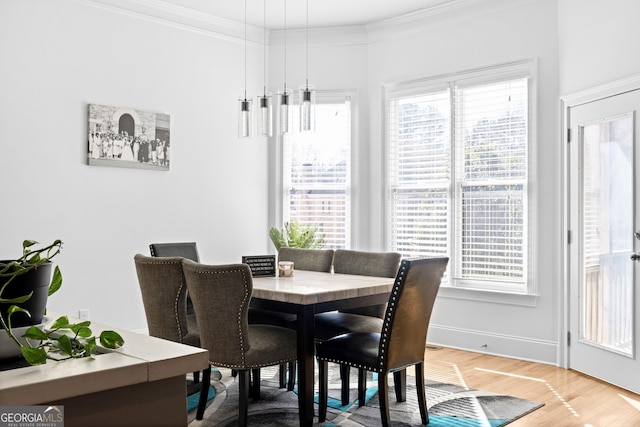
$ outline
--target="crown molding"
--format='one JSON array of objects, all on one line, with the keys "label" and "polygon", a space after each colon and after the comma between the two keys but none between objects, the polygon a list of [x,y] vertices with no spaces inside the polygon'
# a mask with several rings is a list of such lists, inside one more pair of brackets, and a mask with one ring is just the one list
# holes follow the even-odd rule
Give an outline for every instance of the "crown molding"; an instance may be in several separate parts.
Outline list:
[{"label": "crown molding", "polygon": [[371,23],[366,25],[369,43],[373,43],[391,39],[403,37],[423,31],[428,26],[448,21],[463,16],[468,16],[485,13],[492,11],[518,7],[526,4],[539,2],[544,0],[455,0],[432,6],[418,11]]},{"label": "crown molding", "polygon": [[[84,5],[89,5],[125,15],[195,32],[229,41],[241,43],[245,43],[245,23],[215,16],[180,6],[161,0],[74,0]],[[262,27],[247,25],[246,42],[252,44],[263,45],[265,34]],[[267,43],[269,42],[267,30]]]},{"label": "crown molding", "polygon": [[[425,27],[450,20],[463,15],[472,15],[498,9],[503,9],[521,6],[525,4],[538,2],[544,0],[452,0],[425,8],[418,11],[364,25],[354,26],[324,27],[309,28],[309,45],[314,47],[360,45],[402,37],[423,31]],[[148,20],[162,24],[238,43],[245,43],[245,23],[219,17],[174,4],[164,0],[72,0],[84,5],[89,5],[125,15]],[[266,43],[280,46],[284,40],[284,30],[268,30],[252,25],[247,25],[246,41],[249,44],[262,46],[266,34]],[[306,44],[306,29],[286,29],[287,45],[296,46]]]},{"label": "crown molding", "polygon": [[[368,43],[368,36],[365,26],[349,26],[331,27],[309,28],[308,32],[309,40],[309,47],[315,47],[365,45]],[[292,30],[286,29],[286,41],[288,47],[305,47],[307,42],[307,29],[294,29]],[[282,47],[284,43],[285,30],[271,30],[269,39],[272,47]]]}]

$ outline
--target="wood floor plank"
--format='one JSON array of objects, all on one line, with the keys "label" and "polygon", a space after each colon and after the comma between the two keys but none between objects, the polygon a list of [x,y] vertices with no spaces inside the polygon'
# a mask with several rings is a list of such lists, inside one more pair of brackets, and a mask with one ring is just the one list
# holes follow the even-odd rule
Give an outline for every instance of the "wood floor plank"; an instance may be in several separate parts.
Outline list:
[{"label": "wood floor plank", "polygon": [[428,347],[426,353],[425,377],[428,379],[451,383],[491,392],[510,395],[543,403],[546,405],[509,425],[516,427],[532,426],[577,427],[602,427],[606,426],[625,427],[640,427],[640,395],[619,388],[572,370],[568,370],[548,365],[446,348]]}]

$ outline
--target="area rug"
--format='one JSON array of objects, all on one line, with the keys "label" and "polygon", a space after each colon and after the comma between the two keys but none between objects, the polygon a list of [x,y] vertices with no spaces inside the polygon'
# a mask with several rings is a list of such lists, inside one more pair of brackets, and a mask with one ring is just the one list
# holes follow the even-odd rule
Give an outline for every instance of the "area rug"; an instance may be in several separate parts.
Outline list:
[{"label": "area rug", "polygon": [[[496,427],[505,425],[543,406],[543,404],[519,398],[491,393],[450,384],[426,380],[426,390],[430,427]],[[369,374],[367,400],[364,406],[359,407],[357,400],[357,370],[352,369],[351,388],[351,399],[348,405],[341,407],[339,371],[330,364],[329,383],[329,400],[326,423],[317,422],[317,405],[315,405],[316,416],[314,426],[370,427],[380,425],[379,403],[377,389],[377,379]],[[266,427],[277,426],[299,426],[297,393],[278,388],[278,367],[261,369],[261,400],[249,402],[249,425]],[[215,398],[209,403],[202,421],[195,420],[195,410],[189,412],[189,427],[224,427],[237,425],[238,415],[238,386],[228,370],[220,369],[220,380],[212,380],[212,385],[215,389]],[[389,401],[391,422],[392,426],[413,426],[422,425],[417,404],[414,377],[407,376],[407,401],[396,403],[392,377],[389,382]]]}]

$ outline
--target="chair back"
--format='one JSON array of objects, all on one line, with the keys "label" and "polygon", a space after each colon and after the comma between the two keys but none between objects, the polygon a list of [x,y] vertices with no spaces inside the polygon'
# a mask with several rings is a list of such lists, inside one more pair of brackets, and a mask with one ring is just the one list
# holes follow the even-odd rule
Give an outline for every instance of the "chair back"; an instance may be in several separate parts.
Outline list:
[{"label": "chair back", "polygon": [[378,366],[384,366],[386,372],[403,368],[424,361],[425,343],[431,315],[440,284],[448,263],[448,257],[428,258],[412,260],[403,260],[397,274],[395,282],[389,298],[382,328],[378,361]]},{"label": "chair back", "polygon": [[182,257],[171,257],[157,258],[136,254],[134,260],[149,331],[149,335],[185,344],[197,345],[197,333],[193,340],[186,339],[189,334],[186,309],[186,295],[187,289],[184,279],[182,267]]},{"label": "chair back", "polygon": [[209,361],[215,366],[220,366],[232,368],[245,366],[243,357],[250,348],[248,333],[248,312],[253,286],[251,271],[247,264],[214,265],[205,265],[183,258],[183,269],[187,286],[193,302],[200,331],[201,346],[209,351]]},{"label": "chair back", "polygon": [[[401,259],[401,254],[394,252],[369,252],[349,250],[336,250],[333,261],[334,273],[384,277],[395,277],[398,271]],[[341,310],[343,312],[376,317],[383,319],[386,307],[385,303],[372,306]]]},{"label": "chair back", "polygon": [[325,272],[330,272],[331,270],[334,254],[333,249],[311,249],[287,247],[281,247],[278,252],[278,261],[290,261],[294,262],[294,269],[303,270]]},{"label": "chair back", "polygon": [[152,243],[149,245],[151,256],[156,257],[183,257],[194,261],[199,262],[199,257],[196,242],[172,242],[170,243]]}]

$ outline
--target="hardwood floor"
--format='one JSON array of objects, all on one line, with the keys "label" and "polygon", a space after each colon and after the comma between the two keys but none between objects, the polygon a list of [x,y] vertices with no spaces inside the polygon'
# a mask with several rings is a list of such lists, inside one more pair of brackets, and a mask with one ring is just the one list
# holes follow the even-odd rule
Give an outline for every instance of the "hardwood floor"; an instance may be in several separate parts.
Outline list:
[{"label": "hardwood floor", "polygon": [[[604,426],[633,427],[640,426],[640,395],[616,387],[578,372],[541,364],[445,348],[428,347],[426,353],[425,376],[430,379],[513,396],[536,401],[546,405],[539,409],[508,425],[513,427],[534,426],[569,426],[600,427]],[[640,375],[636,372],[629,375]]]}]

